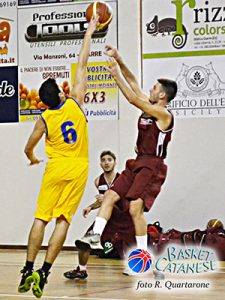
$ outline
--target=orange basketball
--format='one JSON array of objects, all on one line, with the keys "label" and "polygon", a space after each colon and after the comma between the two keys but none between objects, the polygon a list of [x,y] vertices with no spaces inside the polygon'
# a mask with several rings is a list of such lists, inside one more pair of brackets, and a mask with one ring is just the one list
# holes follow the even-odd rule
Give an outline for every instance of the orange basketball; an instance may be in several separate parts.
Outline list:
[{"label": "orange basketball", "polygon": [[86,18],[89,23],[93,15],[95,17],[97,14],[99,17],[99,23],[98,29],[101,30],[108,26],[109,24],[112,20],[112,9],[109,4],[103,1],[95,1],[88,6],[86,10]]},{"label": "orange basketball", "polygon": [[210,220],[209,220],[207,224],[207,228],[221,228],[223,229],[224,227],[222,222],[218,219],[212,219]]}]

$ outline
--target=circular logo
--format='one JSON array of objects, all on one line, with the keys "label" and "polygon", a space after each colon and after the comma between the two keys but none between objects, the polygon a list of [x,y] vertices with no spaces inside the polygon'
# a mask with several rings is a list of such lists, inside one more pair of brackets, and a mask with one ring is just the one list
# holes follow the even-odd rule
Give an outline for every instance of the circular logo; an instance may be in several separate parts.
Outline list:
[{"label": "circular logo", "polygon": [[142,273],[147,271],[150,267],[152,263],[152,259],[150,254],[148,251],[140,249],[136,249],[131,252],[128,257],[128,265],[131,270],[136,273]]},{"label": "circular logo", "polygon": [[193,91],[197,92],[201,91],[207,86],[209,79],[209,77],[206,69],[200,66],[194,66],[196,67],[192,67],[188,72],[186,78],[186,83],[189,88]]}]

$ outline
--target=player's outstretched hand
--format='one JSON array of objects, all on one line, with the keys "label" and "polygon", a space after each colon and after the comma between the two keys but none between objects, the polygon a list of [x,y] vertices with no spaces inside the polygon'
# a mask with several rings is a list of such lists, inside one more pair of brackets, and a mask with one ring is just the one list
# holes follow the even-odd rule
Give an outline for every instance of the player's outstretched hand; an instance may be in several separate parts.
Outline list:
[{"label": "player's outstretched hand", "polygon": [[116,50],[118,49],[110,45],[107,45],[105,46],[106,52],[103,52],[108,56],[114,58],[116,61],[120,61],[121,59],[121,57],[118,50]]},{"label": "player's outstretched hand", "polygon": [[107,69],[114,78],[115,78],[120,74],[120,70],[119,66],[116,61],[113,57],[110,57],[108,62],[109,64]]},{"label": "player's outstretched hand", "polygon": [[85,217],[86,218],[90,212],[91,211],[91,207],[89,206],[83,209],[83,214],[82,212],[83,217]]},{"label": "player's outstretched hand", "polygon": [[95,16],[97,17],[92,17],[90,21],[87,29],[87,33],[91,34],[92,35],[98,28],[99,20],[99,16]]}]

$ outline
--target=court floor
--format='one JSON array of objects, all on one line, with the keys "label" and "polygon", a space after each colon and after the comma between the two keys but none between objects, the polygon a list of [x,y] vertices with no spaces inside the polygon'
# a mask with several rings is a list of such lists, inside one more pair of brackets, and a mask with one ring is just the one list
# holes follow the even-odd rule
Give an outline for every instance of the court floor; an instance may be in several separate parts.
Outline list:
[{"label": "court floor", "polygon": [[[192,300],[196,299],[201,300],[220,300],[225,299],[225,263],[220,263],[220,268],[215,272],[199,275],[194,274],[192,278],[173,276],[169,275],[163,280],[155,280],[151,272],[144,276],[125,276],[121,273],[124,267],[122,261],[111,259],[102,259],[92,256],[88,267],[88,278],[82,281],[72,280],[68,280],[63,277],[63,272],[73,268],[77,260],[77,253],[72,251],[62,251],[56,261],[51,271],[48,282],[45,288],[45,292],[41,299],[44,300],[50,299],[59,300],[97,300],[101,299],[108,300],[126,300],[130,299],[151,300],[164,300],[169,299],[174,300],[178,299],[187,300]],[[5,250],[0,250],[0,299],[9,300],[25,300],[36,299],[30,291],[24,294],[18,294],[17,288],[20,278],[20,271],[23,266],[25,258],[25,250]],[[38,257],[36,265],[37,269],[42,264],[44,253],[42,250]],[[190,287],[194,283],[202,287]],[[186,283],[186,287],[180,288],[181,285],[185,286]]]}]

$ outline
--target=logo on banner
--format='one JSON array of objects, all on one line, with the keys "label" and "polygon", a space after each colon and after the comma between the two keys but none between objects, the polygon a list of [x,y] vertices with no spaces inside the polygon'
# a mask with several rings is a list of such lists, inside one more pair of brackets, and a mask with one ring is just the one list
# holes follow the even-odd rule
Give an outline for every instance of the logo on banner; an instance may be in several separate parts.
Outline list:
[{"label": "logo on banner", "polygon": [[0,83],[0,98],[3,97],[12,97],[15,93],[15,89],[13,85],[9,84],[8,85],[8,81],[4,80],[1,82]]},{"label": "logo on banner", "polygon": [[8,53],[8,49],[7,44],[9,41],[11,29],[10,22],[14,22],[14,20],[8,19],[1,17],[0,18],[0,42],[4,43],[4,46],[2,47],[0,47],[0,55],[7,55]]},{"label": "logo on banner", "polygon": [[[28,42],[53,41],[58,40],[83,39],[88,25],[88,23],[85,18],[85,12],[71,13],[62,13],[50,12],[52,13],[39,15],[38,13],[34,13],[32,17],[33,23],[28,26],[25,33],[25,37]],[[93,38],[102,38],[107,35],[108,30],[108,26],[102,30],[97,31],[93,34]],[[79,20],[70,20],[78,17],[83,17]]]},{"label": "logo on banner", "polygon": [[149,270],[151,266],[152,262],[152,258],[150,253],[148,251],[141,249],[135,249],[129,254],[128,259],[128,265],[131,270],[136,273],[143,273]]},{"label": "logo on banner", "polygon": [[172,44],[174,48],[179,49],[183,48],[185,45],[187,41],[188,32],[183,24],[183,17],[182,19],[183,11],[183,7],[188,4],[190,8],[194,8],[195,6],[195,0],[185,0],[187,1],[179,0],[174,0],[170,2],[176,6],[176,19],[172,18],[166,18],[161,20],[157,20],[160,18],[156,15],[153,19],[153,20],[146,24],[147,29],[146,30],[147,33],[153,35],[151,36],[155,36],[158,34],[162,34],[162,36],[168,35],[168,36],[172,35]]},{"label": "logo on banner", "polygon": [[18,122],[18,67],[1,67],[0,78],[0,123],[17,122]]},{"label": "logo on banner", "polygon": [[178,95],[186,97],[190,96],[190,97],[194,96],[198,97],[203,96],[212,96],[225,94],[225,82],[221,80],[214,68],[212,62],[211,62],[203,66],[196,66],[190,67],[183,63],[181,69],[176,79],[178,86]]},{"label": "logo on banner", "polygon": [[185,116],[189,117],[208,116],[223,116],[225,112],[225,81],[222,80],[219,75],[216,71],[214,67],[212,62],[210,62],[203,66],[199,65],[189,66],[183,63],[181,67],[180,71],[176,79],[178,86],[178,90],[176,98],[172,101],[169,106],[171,110],[175,113],[175,116]]}]

